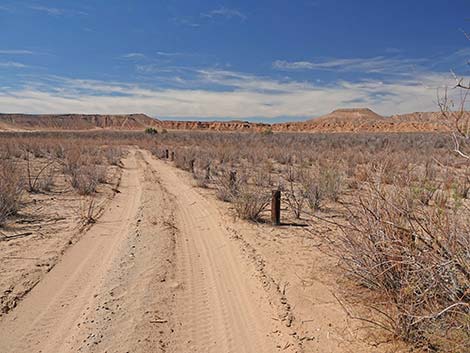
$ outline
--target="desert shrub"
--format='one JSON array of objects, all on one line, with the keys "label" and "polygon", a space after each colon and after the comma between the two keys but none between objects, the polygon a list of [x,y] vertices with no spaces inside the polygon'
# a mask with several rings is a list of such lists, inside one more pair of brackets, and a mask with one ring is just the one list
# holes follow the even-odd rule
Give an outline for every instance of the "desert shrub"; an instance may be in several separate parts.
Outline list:
[{"label": "desert shrub", "polygon": [[418,185],[414,186],[412,186],[412,193],[413,191],[415,197],[421,204],[425,205],[429,205],[432,199],[438,188],[433,181],[426,179],[421,181]]},{"label": "desert shrub", "polygon": [[107,170],[106,166],[100,165],[95,165],[94,167],[93,165],[95,177],[98,183],[106,184],[107,182]]},{"label": "desert shrub", "polygon": [[454,194],[460,198],[465,199],[469,197],[470,195],[470,181],[468,177],[465,177],[457,183],[454,187]]},{"label": "desert shrub", "polygon": [[325,197],[333,201],[338,201],[341,190],[342,184],[342,177],[340,171],[335,167],[324,167],[326,168],[321,168],[319,176],[319,186],[322,193]]},{"label": "desert shrub", "polygon": [[102,210],[102,205],[97,204],[96,199],[92,196],[88,196],[80,199],[79,210],[79,219],[83,226],[95,223],[99,215]]},{"label": "desert shrub", "polygon": [[266,209],[269,204],[270,198],[269,194],[258,189],[251,189],[247,187],[243,187],[242,189],[237,192],[232,196],[232,200],[234,208],[236,212],[237,216],[243,219],[254,221],[259,221],[261,213]]},{"label": "desert shrub", "polygon": [[196,160],[195,156],[195,153],[192,149],[180,148],[175,155],[175,165],[176,167],[187,171],[194,172],[194,165]]},{"label": "desert shrub", "polygon": [[394,188],[389,189],[379,186],[371,186],[369,192],[350,213],[347,226],[342,226],[342,234],[338,239],[334,239],[334,252],[340,258],[342,266],[355,282],[377,293],[377,301],[371,305],[380,316],[373,320],[380,326],[409,342],[430,348],[452,352],[464,352],[470,345],[470,239],[469,235],[470,229],[466,221],[466,215],[457,210],[411,205],[409,195]]},{"label": "desert shrub", "polygon": [[238,173],[234,170],[227,170],[223,169],[221,172],[216,175],[215,180],[216,194],[217,198],[223,201],[228,202],[232,201],[234,197],[239,191],[241,188],[241,186],[246,184],[246,175],[240,172]]},{"label": "desert shrub", "polygon": [[64,151],[64,159],[62,163],[63,167],[63,170],[64,174],[72,175],[76,173],[76,172],[80,167],[83,163],[81,150],[77,147],[66,151]]},{"label": "desert shrub", "polygon": [[118,166],[120,162],[123,155],[123,150],[119,147],[109,147],[104,150],[104,154],[107,161],[110,165]]},{"label": "desert shrub", "polygon": [[311,174],[305,174],[301,180],[302,186],[307,204],[312,211],[317,211],[321,209],[321,206],[324,195],[317,179]]},{"label": "desert shrub", "polygon": [[442,209],[446,207],[448,203],[449,197],[448,193],[446,191],[442,190],[436,190],[436,191],[434,194],[434,202],[436,206]]},{"label": "desert shrub", "polygon": [[85,165],[73,170],[70,176],[70,182],[72,187],[81,195],[89,195],[95,192],[97,187],[99,184],[100,177],[102,176],[101,172],[95,166],[89,165]]},{"label": "desert shrub", "polygon": [[17,165],[11,160],[0,160],[0,225],[2,225],[8,217],[15,214],[19,210],[23,189],[23,183],[21,177],[21,172]]},{"label": "desert shrub", "polygon": [[268,128],[262,131],[261,132],[260,134],[263,136],[269,136],[273,134],[273,132],[271,128]]},{"label": "desert shrub", "polygon": [[52,178],[50,170],[54,166],[55,160],[49,160],[38,168],[39,169],[35,170],[31,162],[29,153],[25,154],[26,164],[26,173],[27,179],[28,191],[36,193],[42,190],[45,191],[50,191],[50,187],[52,186]]},{"label": "desert shrub", "polygon": [[287,182],[286,190],[284,190],[286,195],[285,199],[289,207],[293,213],[296,219],[300,218],[306,204],[308,198],[305,180],[308,178],[306,176],[307,172],[301,168],[295,168],[289,167],[287,170],[286,180]]},{"label": "desert shrub", "polygon": [[199,168],[195,169],[193,173],[193,176],[196,181],[196,185],[199,187],[204,188],[208,188],[211,180],[211,166],[210,161],[206,160],[204,161],[200,161],[199,166]]},{"label": "desert shrub", "polygon": [[254,172],[252,179],[253,184],[257,186],[265,188],[271,186],[272,184],[272,169],[269,163],[265,163],[262,168],[256,168]]},{"label": "desert shrub", "polygon": [[47,192],[51,191],[54,184],[54,171],[52,168],[45,171],[40,179],[39,177],[37,184],[38,190],[46,191]]},{"label": "desert shrub", "polygon": [[145,129],[145,133],[150,135],[154,135],[158,133],[157,129],[156,129],[152,127],[148,127]]}]

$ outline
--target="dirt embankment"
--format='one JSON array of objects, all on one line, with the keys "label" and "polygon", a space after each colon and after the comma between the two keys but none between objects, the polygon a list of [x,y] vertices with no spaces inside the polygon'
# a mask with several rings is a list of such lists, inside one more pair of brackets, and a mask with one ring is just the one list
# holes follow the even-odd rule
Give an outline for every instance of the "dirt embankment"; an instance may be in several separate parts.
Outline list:
[{"label": "dirt embankment", "polygon": [[144,114],[114,115],[100,115],[96,114],[92,115],[80,114],[46,115],[10,114],[0,114],[0,130],[87,130],[100,129],[123,130],[142,130],[148,127],[158,127],[159,121]]},{"label": "dirt embankment", "polygon": [[271,125],[262,123],[252,123],[245,121],[230,121],[226,122],[214,121],[184,121],[162,120],[159,126],[168,130],[197,130],[212,131],[251,132],[260,132],[269,129]]}]

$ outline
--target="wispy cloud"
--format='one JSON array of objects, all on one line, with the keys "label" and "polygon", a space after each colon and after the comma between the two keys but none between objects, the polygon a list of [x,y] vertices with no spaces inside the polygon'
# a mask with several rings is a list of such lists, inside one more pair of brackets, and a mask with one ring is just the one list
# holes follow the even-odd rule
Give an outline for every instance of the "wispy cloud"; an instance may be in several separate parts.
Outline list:
[{"label": "wispy cloud", "polygon": [[220,8],[209,11],[210,12],[201,13],[200,17],[212,18],[223,17],[229,19],[234,18],[238,18],[244,21],[247,19],[247,16],[243,13],[237,9],[228,8],[224,7],[220,7]]},{"label": "wispy cloud", "polygon": [[0,62],[0,68],[24,68],[28,67],[27,65],[17,62],[9,61],[5,61],[7,62]]},{"label": "wispy cloud", "polygon": [[385,52],[392,54],[398,54],[403,52],[403,50],[399,48],[393,47],[389,47],[385,49]]},{"label": "wispy cloud", "polygon": [[191,27],[200,27],[204,23],[204,19],[209,20],[214,20],[217,18],[222,18],[230,20],[230,19],[237,18],[242,21],[247,20],[247,16],[239,10],[231,8],[223,7],[219,7],[219,8],[211,10],[207,12],[203,12],[199,14],[199,17],[195,16],[182,16],[171,18],[171,21],[179,25]]},{"label": "wispy cloud", "polygon": [[146,57],[146,55],[142,53],[136,52],[130,52],[132,53],[128,53],[121,56],[120,58],[129,59],[145,59]]},{"label": "wispy cloud", "polygon": [[177,52],[169,52],[159,51],[158,50],[157,55],[162,56],[172,57],[175,56],[185,56],[188,54]]},{"label": "wispy cloud", "polygon": [[0,55],[32,55],[35,53],[29,50],[5,50],[7,49],[1,50],[0,48]]},{"label": "wispy cloud", "polygon": [[24,83],[21,88],[0,90],[0,105],[3,111],[35,113],[57,113],[72,112],[95,113],[120,113],[143,112],[155,116],[173,118],[245,118],[262,117],[266,120],[278,117],[292,117],[297,118],[318,116],[339,107],[353,107],[364,106],[372,108],[381,114],[391,114],[418,111],[431,111],[437,109],[435,103],[436,89],[449,82],[451,75],[434,73],[419,74],[412,78],[388,81],[371,80],[358,82],[338,81],[327,84],[317,84],[292,80],[284,81],[245,73],[207,68],[193,71],[192,79],[184,82],[183,88],[177,86],[162,88],[133,83],[84,80],[54,77],[44,82],[44,76]]},{"label": "wispy cloud", "polygon": [[47,14],[51,16],[55,16],[74,15],[88,15],[88,13],[80,10],[76,10],[60,8],[50,7],[38,5],[33,5],[29,7],[29,8],[35,11],[42,12]]},{"label": "wispy cloud", "polygon": [[174,17],[170,19],[172,22],[178,25],[192,27],[197,28],[195,27],[200,27],[200,25],[194,18],[190,17]]},{"label": "wispy cloud", "polygon": [[295,70],[299,71],[306,70],[321,70],[328,71],[351,72],[376,73],[389,74],[403,74],[410,73],[410,70],[415,70],[420,65],[427,61],[424,59],[415,59],[393,58],[389,58],[381,56],[369,58],[332,58],[315,61],[293,61],[277,60],[273,62],[272,67],[278,70]]}]

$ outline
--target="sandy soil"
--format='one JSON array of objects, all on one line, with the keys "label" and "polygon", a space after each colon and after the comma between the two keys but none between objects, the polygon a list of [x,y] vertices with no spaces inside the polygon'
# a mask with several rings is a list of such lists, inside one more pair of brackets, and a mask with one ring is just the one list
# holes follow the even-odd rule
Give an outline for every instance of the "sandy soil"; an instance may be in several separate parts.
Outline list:
[{"label": "sandy soil", "polygon": [[[48,192],[34,193],[25,193],[23,199],[24,205],[17,216],[9,221],[1,230],[0,235],[0,317],[7,313],[54,267],[68,247],[77,241],[82,234],[84,226],[81,216],[87,204],[87,198],[78,195],[71,187],[69,182],[59,166],[54,165],[48,168],[54,176],[52,189]],[[100,184],[94,198],[97,206],[95,212],[98,213],[114,195],[114,191],[120,180],[120,167],[108,167],[107,184]],[[38,157],[34,162],[34,168],[39,169],[50,161]]]},{"label": "sandy soil", "polygon": [[66,251],[61,260],[25,298],[20,304],[0,321],[0,352],[301,352],[384,352],[388,347],[376,344],[356,322],[352,322],[333,294],[338,290],[332,261],[315,248],[316,238],[299,227],[285,226],[277,228],[234,220],[228,204],[216,201],[211,191],[194,188],[188,174],[154,158],[147,152],[134,150],[125,158],[119,193],[110,201],[99,221],[83,234],[80,240]]}]

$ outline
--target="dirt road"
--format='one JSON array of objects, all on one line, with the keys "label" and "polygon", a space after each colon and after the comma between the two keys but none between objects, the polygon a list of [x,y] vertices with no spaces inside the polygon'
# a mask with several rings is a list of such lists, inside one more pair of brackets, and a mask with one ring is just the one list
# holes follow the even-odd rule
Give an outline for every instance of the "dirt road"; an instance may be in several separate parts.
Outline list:
[{"label": "dirt road", "polygon": [[220,212],[215,205],[195,191],[192,186],[182,181],[173,167],[154,159],[146,152],[133,150],[125,160],[120,192],[111,202],[97,223],[86,232],[79,241],[66,252],[61,260],[14,310],[0,321],[0,352],[250,352],[299,351],[289,328],[279,320],[276,309],[255,273],[254,265],[247,260],[224,226]]}]

